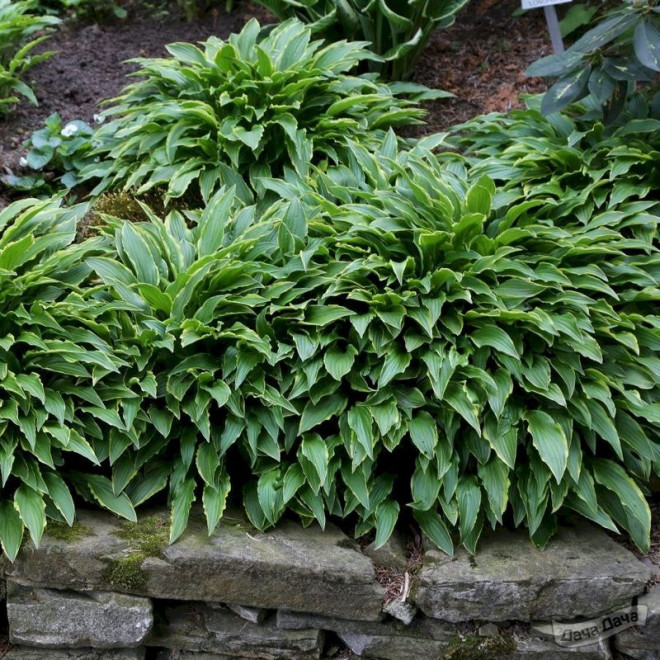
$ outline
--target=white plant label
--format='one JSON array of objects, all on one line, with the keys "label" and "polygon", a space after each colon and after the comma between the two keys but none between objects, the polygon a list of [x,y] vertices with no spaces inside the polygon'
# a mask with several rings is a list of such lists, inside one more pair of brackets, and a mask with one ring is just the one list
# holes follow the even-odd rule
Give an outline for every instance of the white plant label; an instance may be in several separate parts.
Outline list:
[{"label": "white plant label", "polygon": [[552,5],[567,3],[573,0],[521,0],[522,8],[525,10],[539,8]]}]

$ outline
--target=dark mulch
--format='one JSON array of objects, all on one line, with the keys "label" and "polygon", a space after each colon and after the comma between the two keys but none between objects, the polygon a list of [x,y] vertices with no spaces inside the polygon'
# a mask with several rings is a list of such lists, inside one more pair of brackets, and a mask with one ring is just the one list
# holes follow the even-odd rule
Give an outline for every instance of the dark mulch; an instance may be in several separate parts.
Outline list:
[{"label": "dark mulch", "polygon": [[451,29],[435,31],[416,68],[414,80],[429,87],[442,89],[455,95],[456,99],[436,101],[427,105],[429,111],[428,124],[423,133],[442,131],[480,114],[523,107],[519,95],[542,92],[546,86],[542,80],[526,78],[523,73],[533,61],[552,53],[543,12],[535,10],[514,17],[514,12],[521,6],[518,0],[476,0],[465,8]]}]

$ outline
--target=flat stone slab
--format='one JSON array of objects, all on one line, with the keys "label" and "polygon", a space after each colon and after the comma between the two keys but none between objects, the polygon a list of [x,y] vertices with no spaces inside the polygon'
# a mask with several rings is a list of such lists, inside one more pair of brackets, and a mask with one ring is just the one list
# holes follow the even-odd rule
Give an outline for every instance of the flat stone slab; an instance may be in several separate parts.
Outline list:
[{"label": "flat stone slab", "polygon": [[412,597],[422,611],[429,616],[450,622],[493,621],[567,620],[594,617],[630,603],[631,598],[642,593],[651,574],[649,568],[636,559],[634,555],[597,528],[587,524],[577,529],[563,528],[543,552],[532,545],[526,531],[511,532],[501,529],[484,536],[474,557],[461,549],[452,560],[436,549],[428,551]]},{"label": "flat stone slab", "polygon": [[120,649],[141,646],[151,631],[153,624],[152,604],[149,599],[107,592],[92,592],[85,594],[19,586],[8,580],[7,607],[11,643],[51,649],[59,647],[70,648]]},{"label": "flat stone slab", "polygon": [[557,645],[554,641],[535,636],[527,633],[513,633],[513,640],[517,649],[508,656],[508,660],[556,660],[560,659],[573,660],[612,660],[612,655],[610,648],[609,639],[578,647],[565,647]]},{"label": "flat stone slab", "polygon": [[155,657],[156,660],[180,660],[183,658],[187,658],[191,660],[236,660],[237,656],[229,656],[221,654],[186,651],[166,649],[160,649]]},{"label": "flat stone slab", "polygon": [[280,610],[277,614],[277,626],[285,630],[299,630],[313,628],[334,632],[355,655],[367,658],[378,658],[384,660],[400,660],[404,658],[419,660],[435,660],[442,656],[444,650],[459,638],[457,626],[425,618],[417,619],[407,626],[397,620],[385,623],[371,622],[357,622]]},{"label": "flat stone slab", "polygon": [[660,587],[656,585],[651,592],[638,598],[638,605],[647,607],[646,625],[628,629],[616,635],[615,642],[616,649],[637,660],[660,660]]},{"label": "flat stone slab", "polygon": [[[118,591],[169,600],[224,602],[259,608],[302,610],[329,616],[341,616],[357,620],[379,620],[385,592],[376,581],[372,563],[345,534],[329,524],[324,532],[318,527],[305,528],[292,522],[284,522],[266,533],[258,533],[242,519],[234,518],[223,521],[214,535],[209,538],[202,520],[193,517],[186,533],[172,546],[165,545],[153,556],[141,557],[139,545],[122,537],[124,522],[108,514],[82,511],[77,516],[87,534],[76,540],[65,541],[45,535],[38,551],[28,544],[8,571],[9,577],[21,584],[76,591]],[[113,578],[125,568],[129,569],[129,578],[118,582]]]},{"label": "flat stone slab", "polygon": [[319,658],[322,650],[324,634],[317,629],[284,630],[277,627],[274,618],[259,624],[249,622],[227,609],[212,608],[202,604],[187,604],[181,606],[166,608],[163,614],[164,622],[158,626],[149,642],[149,646],[192,652],[218,654],[234,657],[265,658],[276,660],[303,660]]},{"label": "flat stone slab", "polygon": [[144,648],[124,649],[67,649],[63,650],[49,649],[40,649],[23,646],[13,646],[2,657],[3,660],[144,660],[146,651]]}]

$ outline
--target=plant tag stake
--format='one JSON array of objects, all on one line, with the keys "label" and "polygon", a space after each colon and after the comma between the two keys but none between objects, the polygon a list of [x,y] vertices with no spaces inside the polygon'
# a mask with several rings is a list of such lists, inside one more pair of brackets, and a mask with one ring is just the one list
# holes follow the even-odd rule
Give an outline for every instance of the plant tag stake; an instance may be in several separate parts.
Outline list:
[{"label": "plant tag stake", "polygon": [[522,8],[525,10],[543,7],[554,52],[557,53],[562,53],[565,51],[557,14],[554,5],[570,2],[572,0],[521,0]]}]

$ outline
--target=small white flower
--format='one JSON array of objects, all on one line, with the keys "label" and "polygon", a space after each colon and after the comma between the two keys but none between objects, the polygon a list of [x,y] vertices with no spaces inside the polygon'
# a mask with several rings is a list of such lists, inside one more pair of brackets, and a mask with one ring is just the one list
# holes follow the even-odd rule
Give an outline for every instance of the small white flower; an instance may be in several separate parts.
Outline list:
[{"label": "small white flower", "polygon": [[94,122],[98,124],[102,124],[104,123],[106,118],[104,115],[100,114],[94,114],[93,117]]},{"label": "small white flower", "polygon": [[62,129],[61,134],[64,137],[71,137],[78,132],[78,127],[72,122],[68,124]]},{"label": "small white flower", "polygon": [[24,168],[28,166],[28,162],[26,158],[24,157],[20,157],[19,162],[19,166]]}]

